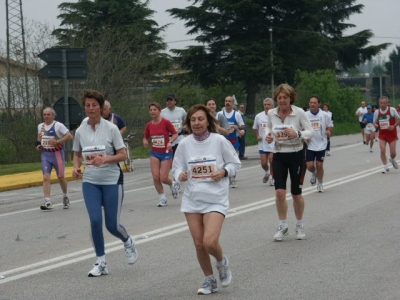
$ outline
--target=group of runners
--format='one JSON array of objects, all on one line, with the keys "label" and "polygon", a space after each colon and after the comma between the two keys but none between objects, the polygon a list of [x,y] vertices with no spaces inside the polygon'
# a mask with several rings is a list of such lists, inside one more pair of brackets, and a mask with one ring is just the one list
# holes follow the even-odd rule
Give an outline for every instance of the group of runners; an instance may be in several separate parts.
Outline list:
[{"label": "group of runners", "polygon": [[[146,124],[143,141],[144,148],[151,145],[150,160],[154,186],[159,196],[158,207],[165,207],[168,203],[162,184],[170,186],[173,198],[177,198],[181,190],[181,184],[186,183],[182,197],[181,210],[185,215],[195,247],[198,260],[205,277],[204,282],[198,290],[198,294],[209,294],[218,291],[217,280],[212,268],[211,255],[215,258],[221,286],[227,287],[232,279],[229,262],[219,242],[222,226],[229,207],[229,187],[236,187],[236,174],[240,170],[239,137],[244,135],[245,125],[242,115],[234,109],[234,97],[226,96],[224,108],[217,113],[215,99],[209,99],[203,104],[194,105],[188,112],[177,106],[178,100],[173,93],[166,96],[166,106],[163,110],[159,103],[153,102],[148,105],[151,121]],[[89,90],[84,93],[82,101],[87,117],[76,131],[74,138],[62,124],[55,121],[55,111],[48,107],[43,112],[44,122],[38,126],[37,150],[42,152],[42,158],[45,200],[41,210],[51,210],[49,175],[54,165],[63,191],[63,208],[70,208],[64,176],[62,144],[73,139],[74,163],[73,177],[82,177],[82,190],[90,222],[92,239],[97,259],[87,276],[94,277],[108,274],[104,245],[102,206],[107,230],[123,242],[128,264],[136,263],[138,255],[134,239],[120,222],[120,214],[124,196],[123,173],[118,163],[125,160],[126,152],[120,129],[126,127],[124,123],[118,122],[119,116],[111,113],[111,106],[100,92]],[[321,110],[321,98],[317,94],[310,97],[308,111],[294,105],[297,95],[293,87],[283,83],[275,89],[273,99],[267,97],[263,102],[264,110],[255,117],[253,129],[258,141],[261,166],[264,172],[262,182],[274,186],[279,224],[274,235],[274,241],[282,241],[289,233],[289,225],[287,220],[288,204],[286,199],[287,177],[290,176],[290,188],[296,220],[295,227],[296,240],[306,239],[303,220],[304,204],[302,190],[306,169],[311,173],[310,183],[317,186],[317,192],[323,192],[324,161],[333,125],[329,104],[324,104]],[[390,163],[397,169],[396,157],[397,126],[400,122],[399,113],[387,106],[387,97],[380,97],[380,107],[374,114],[372,121],[374,127],[379,128],[381,155],[385,173],[389,172],[385,152],[387,142],[390,148]],[[365,112],[365,119],[370,122],[370,118]],[[86,168],[82,173],[81,164]]]}]

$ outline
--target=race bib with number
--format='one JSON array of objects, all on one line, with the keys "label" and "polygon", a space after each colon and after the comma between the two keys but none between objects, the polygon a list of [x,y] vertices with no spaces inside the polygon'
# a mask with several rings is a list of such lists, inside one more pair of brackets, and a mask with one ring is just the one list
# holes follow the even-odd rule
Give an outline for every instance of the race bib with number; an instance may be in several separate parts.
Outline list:
[{"label": "race bib with number", "polygon": [[261,123],[260,126],[265,132],[267,129],[267,123]]},{"label": "race bib with number", "polygon": [[165,148],[165,139],[163,135],[159,136],[151,136],[152,144],[153,147],[156,148]]},{"label": "race bib with number", "polygon": [[366,126],[366,129],[371,131],[375,130],[375,128],[373,124],[372,123],[368,123]]},{"label": "race bib with number", "polygon": [[379,120],[379,123],[380,129],[388,129],[390,125],[389,120],[387,119],[383,119]]},{"label": "race bib with number", "polygon": [[289,138],[286,132],[284,131],[288,128],[293,128],[293,126],[291,125],[281,125],[277,126],[274,126],[273,128],[273,132],[275,136],[277,142],[279,143],[283,143],[289,140]]},{"label": "race bib with number", "polygon": [[212,173],[216,171],[216,158],[213,156],[205,156],[203,157],[192,157],[188,163],[189,165],[191,177],[193,180],[200,181],[214,181],[211,177]]},{"label": "race bib with number", "polygon": [[321,129],[321,123],[319,119],[310,119],[310,122],[313,128],[313,129],[317,131]]},{"label": "race bib with number", "polygon": [[41,146],[44,148],[54,148],[54,146],[50,144],[50,141],[55,139],[55,137],[53,136],[42,135],[41,140]]},{"label": "race bib with number", "polygon": [[176,131],[179,132],[181,128],[181,122],[178,120],[173,121],[171,122],[173,125]]},{"label": "race bib with number", "polygon": [[93,160],[98,156],[102,157],[106,157],[105,146],[106,145],[100,145],[98,146],[93,146],[85,147],[82,151],[82,155],[85,166],[93,166]]}]

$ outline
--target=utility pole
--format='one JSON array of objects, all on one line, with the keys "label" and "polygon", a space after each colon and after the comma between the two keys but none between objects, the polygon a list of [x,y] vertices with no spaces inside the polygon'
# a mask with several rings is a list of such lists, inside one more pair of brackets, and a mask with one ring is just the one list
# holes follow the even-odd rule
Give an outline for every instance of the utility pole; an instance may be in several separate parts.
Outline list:
[{"label": "utility pole", "polygon": [[25,35],[23,21],[22,4],[22,0],[6,0],[6,18],[7,54],[7,94],[8,98],[7,103],[7,108],[10,113],[12,106],[15,106],[15,98],[13,94],[17,89],[15,86],[13,90],[13,83],[11,79],[12,75],[11,65],[15,65],[18,68],[21,64],[24,68],[25,94],[27,107],[30,107],[29,98],[29,94],[28,77],[26,56]]},{"label": "utility pole", "polygon": [[270,26],[269,30],[270,38],[270,48],[271,66],[271,93],[273,99],[274,87],[274,78],[273,61],[273,38],[272,33],[273,35],[273,30]]}]

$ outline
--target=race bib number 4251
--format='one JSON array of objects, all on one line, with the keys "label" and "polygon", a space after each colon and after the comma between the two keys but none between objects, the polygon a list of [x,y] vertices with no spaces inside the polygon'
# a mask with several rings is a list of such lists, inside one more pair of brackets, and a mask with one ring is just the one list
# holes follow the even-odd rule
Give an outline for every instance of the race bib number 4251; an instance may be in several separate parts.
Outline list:
[{"label": "race bib number 4251", "polygon": [[190,170],[190,175],[193,180],[210,181],[212,181],[212,177],[211,179],[212,174],[216,171],[216,160],[214,156],[206,156],[202,157],[194,157],[190,158],[190,161],[188,162]]}]

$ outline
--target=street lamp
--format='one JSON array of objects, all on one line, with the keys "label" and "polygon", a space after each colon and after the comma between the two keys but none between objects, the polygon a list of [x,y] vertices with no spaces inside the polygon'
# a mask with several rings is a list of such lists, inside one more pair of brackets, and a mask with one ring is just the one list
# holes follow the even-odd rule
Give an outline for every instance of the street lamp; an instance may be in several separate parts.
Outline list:
[{"label": "street lamp", "polygon": [[271,66],[271,91],[272,97],[273,99],[274,85],[274,80],[273,63],[273,44],[272,35],[273,31],[271,27],[269,28],[270,40],[270,48]]}]

